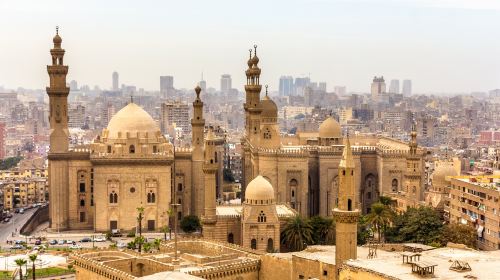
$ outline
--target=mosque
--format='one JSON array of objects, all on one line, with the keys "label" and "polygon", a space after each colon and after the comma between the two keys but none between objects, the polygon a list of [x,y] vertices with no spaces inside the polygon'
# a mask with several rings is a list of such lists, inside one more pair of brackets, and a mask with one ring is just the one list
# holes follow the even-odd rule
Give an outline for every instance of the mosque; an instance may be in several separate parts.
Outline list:
[{"label": "mosque", "polygon": [[[68,114],[68,101],[69,89],[66,85],[67,66],[63,62],[65,51],[61,46],[62,40],[57,31],[53,40],[54,46],[51,50],[52,64],[47,66],[50,82],[47,92],[50,104],[50,149],[49,153],[50,229],[55,231],[78,230],[93,230],[101,232],[117,229],[128,231],[137,228],[137,207],[144,207],[143,230],[156,231],[168,224],[170,205],[179,205],[175,211],[178,218],[191,214],[201,217],[205,237],[238,244],[261,251],[271,251],[279,249],[280,228],[287,218],[297,215],[343,216],[342,212],[359,211],[350,218],[341,218],[348,224],[354,223],[359,213],[369,213],[371,204],[382,194],[393,196],[401,208],[416,206],[423,198],[422,175],[422,150],[416,146],[416,133],[412,130],[410,143],[373,135],[352,134],[343,144],[342,128],[331,116],[322,123],[317,133],[299,133],[293,136],[280,135],[276,105],[267,94],[261,99],[261,93],[259,60],[256,47],[248,61],[246,92],[244,107],[246,119],[243,146],[244,175],[242,205],[216,206],[216,183],[220,173],[221,150],[224,140],[216,137],[211,129],[205,129],[200,87],[195,87],[196,97],[193,103],[192,142],[189,148],[176,148],[162,134],[154,119],[138,105],[131,102],[114,115],[106,129],[89,145],[69,149]],[[343,194],[339,187],[345,173],[348,168],[350,194]],[[350,158],[347,168],[345,161],[346,154]],[[344,209],[336,212],[333,208]],[[350,225],[344,229],[351,231]]]}]

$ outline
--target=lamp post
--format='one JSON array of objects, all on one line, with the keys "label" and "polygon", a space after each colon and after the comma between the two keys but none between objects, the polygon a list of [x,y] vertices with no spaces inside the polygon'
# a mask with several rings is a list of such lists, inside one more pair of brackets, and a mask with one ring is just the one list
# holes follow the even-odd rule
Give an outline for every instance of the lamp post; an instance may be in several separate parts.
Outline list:
[{"label": "lamp post", "polygon": [[174,129],[174,135],[172,143],[173,145],[173,165],[172,174],[173,178],[172,182],[173,186],[172,185],[173,203],[170,204],[173,208],[174,222],[174,251],[175,249],[174,256],[174,263],[178,263],[177,242],[178,233],[177,228],[177,216],[178,218],[177,208],[180,204],[177,203],[176,198],[176,181],[175,160],[175,143],[176,133]]}]

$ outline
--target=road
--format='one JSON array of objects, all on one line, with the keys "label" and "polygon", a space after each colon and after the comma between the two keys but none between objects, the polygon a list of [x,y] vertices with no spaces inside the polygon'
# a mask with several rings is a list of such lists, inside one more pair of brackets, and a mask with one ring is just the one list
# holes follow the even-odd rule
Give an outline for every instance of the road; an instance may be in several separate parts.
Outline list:
[{"label": "road", "polygon": [[[11,240],[16,238],[19,239],[19,231],[20,229],[28,220],[34,213],[36,209],[37,208],[33,208],[31,209],[25,210],[25,214],[13,213],[13,216],[8,223],[0,223],[0,243],[3,244],[5,243],[7,239]],[[12,234],[15,230],[16,229],[17,229],[17,231],[14,238]]]}]

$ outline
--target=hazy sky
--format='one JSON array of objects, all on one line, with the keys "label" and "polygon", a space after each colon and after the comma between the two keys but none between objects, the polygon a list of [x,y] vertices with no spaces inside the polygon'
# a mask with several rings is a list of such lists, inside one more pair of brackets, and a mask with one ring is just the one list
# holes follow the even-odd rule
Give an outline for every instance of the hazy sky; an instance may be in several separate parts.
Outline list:
[{"label": "hazy sky", "polygon": [[256,42],[262,70],[261,83],[269,83],[271,90],[277,90],[280,75],[304,76],[309,75],[313,81],[327,81],[329,91],[336,85],[345,85],[349,91],[368,91],[373,75],[383,75],[387,79],[413,79],[414,92],[458,92],[485,91],[500,87],[500,0],[307,0],[270,1],[250,0],[158,1],[92,0],[78,1],[0,0],[0,85],[10,88],[21,86],[29,88],[44,88],[49,81],[45,66],[50,62],[49,52],[56,25],[60,25],[60,32],[66,52],[65,61],[70,67],[68,81],[75,79],[79,84],[98,85],[103,88],[111,87],[111,74],[115,69],[120,75],[120,83],[131,84],[150,90],[159,89],[159,75],[173,75],[175,88],[193,88],[200,79],[202,70],[209,86],[220,88],[220,74],[232,74],[234,87],[242,89],[249,48]]}]

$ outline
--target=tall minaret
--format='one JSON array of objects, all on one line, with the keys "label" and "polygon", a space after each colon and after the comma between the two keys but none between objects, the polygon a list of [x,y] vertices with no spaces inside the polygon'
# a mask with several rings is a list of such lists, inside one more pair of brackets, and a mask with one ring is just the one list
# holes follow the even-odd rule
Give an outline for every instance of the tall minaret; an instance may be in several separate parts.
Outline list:
[{"label": "tall minaret", "polygon": [[206,238],[215,238],[214,233],[217,219],[216,218],[216,179],[215,175],[217,170],[216,139],[212,127],[210,127],[208,131],[205,143],[205,159],[203,164],[204,182],[204,215],[202,216],[203,230],[203,236]]},{"label": "tall minaret", "polygon": [[250,57],[248,61],[249,68],[246,70],[247,82],[245,86],[246,96],[246,102],[244,103],[244,107],[246,114],[246,136],[247,138],[253,146],[258,146],[259,142],[260,134],[260,116],[262,109],[260,99],[260,94],[262,87],[259,80],[260,78],[261,70],[258,66],[259,60],[256,49],[258,45],[254,45],[254,54],[252,58],[252,50],[250,50]]},{"label": "tall minaret", "polygon": [[195,89],[196,94],[196,98],[193,103],[193,117],[191,121],[192,127],[192,163],[193,161],[192,175],[193,187],[191,195],[191,200],[192,210],[194,215],[201,216],[204,210],[203,206],[204,200],[204,191],[203,185],[204,181],[203,174],[204,148],[204,134],[205,120],[203,117],[203,101],[200,99],[201,87],[197,86]]},{"label": "tall minaret", "polygon": [[68,72],[68,66],[63,65],[63,59],[65,50],[61,48],[62,39],[58,34],[58,27],[56,27],[56,34],[53,39],[54,48],[50,50],[52,58],[52,65],[48,65],[47,69],[50,79],[50,86],[46,88],[47,93],[49,97],[49,102],[50,112],[49,116],[50,126],[50,153],[64,153],[68,152],[69,142],[67,97],[69,93],[69,87],[66,86],[66,76]]},{"label": "tall minaret", "polygon": [[358,202],[358,192],[355,183],[355,166],[348,135],[345,139],[344,149],[342,158],[339,164],[339,184],[338,207],[333,210],[333,214],[336,224],[336,254],[335,258],[336,267],[339,269],[343,262],[349,259],[357,259],[357,224],[360,214]]},{"label": "tall minaret", "polygon": [[423,198],[423,194],[421,186],[422,179],[421,172],[422,163],[421,157],[417,154],[417,150],[418,146],[416,137],[417,137],[416,127],[415,123],[412,124],[411,139],[409,143],[409,152],[406,158],[406,171],[404,174],[404,185],[406,188],[406,194],[410,203],[406,206],[415,207]]}]

